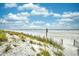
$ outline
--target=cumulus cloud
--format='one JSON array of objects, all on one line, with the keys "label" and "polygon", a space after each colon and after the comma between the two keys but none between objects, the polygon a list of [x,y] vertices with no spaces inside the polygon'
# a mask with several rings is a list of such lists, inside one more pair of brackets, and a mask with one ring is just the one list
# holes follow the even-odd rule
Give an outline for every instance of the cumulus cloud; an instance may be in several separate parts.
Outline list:
[{"label": "cumulus cloud", "polygon": [[45,22],[41,20],[42,21],[37,20],[39,21],[33,21],[33,22],[29,24],[29,27],[32,29],[44,29],[45,27]]},{"label": "cumulus cloud", "polygon": [[46,11],[40,11],[32,10],[31,15],[35,15],[33,16],[37,15],[40,16],[38,15],[44,16],[48,16],[50,14]]},{"label": "cumulus cloud", "polygon": [[[24,25],[22,26],[29,28],[27,27],[34,28],[47,28],[45,27],[52,28],[72,28],[74,26],[77,28],[79,26],[75,25],[75,23],[78,19],[79,21],[79,12],[65,12],[61,14],[59,13],[50,12],[49,9],[46,8],[36,4],[31,4],[33,3],[29,4],[24,4],[16,6],[18,5],[16,4],[12,4],[8,3],[10,4],[5,4],[6,9],[7,8],[10,8],[17,7],[17,8],[19,12],[20,13],[12,14],[14,13],[10,13],[4,16],[3,19],[5,20],[0,20],[0,23],[9,23],[19,25],[17,24]],[[36,21],[32,18],[33,20],[32,21],[34,22],[30,23],[29,23],[31,20],[32,19],[28,17],[31,16],[29,17],[34,16],[32,17],[40,16],[40,17],[37,17],[38,18],[40,19],[40,21],[38,20]],[[44,21],[42,18],[41,20],[40,18],[42,16],[46,16]],[[50,20],[52,21],[52,25],[51,22],[46,22],[49,21],[49,16],[52,18]],[[73,23],[74,24],[71,23],[72,21]],[[56,21],[53,21],[54,20]]]},{"label": "cumulus cloud", "polygon": [[62,17],[67,18],[79,17],[79,12],[65,12],[62,16]]},{"label": "cumulus cloud", "polygon": [[3,19],[0,19],[0,24],[4,24],[8,23],[8,21]]},{"label": "cumulus cloud", "polygon": [[15,3],[6,3],[5,6],[5,8],[10,8],[17,7],[17,4]]},{"label": "cumulus cloud", "polygon": [[17,6],[17,4],[13,4],[9,3],[4,5],[6,6],[4,7],[10,7],[8,8],[17,7],[18,10],[21,11],[27,10],[31,10],[30,14],[31,12],[31,15],[37,16],[36,15],[40,16],[38,15],[47,16],[51,16],[52,15],[56,17],[60,17],[60,14],[55,13],[47,11],[49,10],[44,7],[37,5],[38,4],[29,3]]},{"label": "cumulus cloud", "polygon": [[[4,17],[4,19],[8,20],[8,21],[16,21],[16,22],[14,22],[14,23],[13,22],[10,22],[11,24],[13,23],[13,24],[16,24],[18,26],[18,24],[22,24],[24,26],[23,28],[26,26],[26,27],[29,27],[29,28],[41,28],[42,29],[42,28],[46,28],[47,27],[47,28],[54,28],[54,29],[59,29],[62,28],[65,29],[65,28],[68,29],[68,28],[73,28],[74,25],[74,23],[73,26],[71,26],[72,25],[71,22],[74,22],[75,21],[74,18],[75,18],[79,16],[76,16],[76,15],[79,15],[77,14],[71,18],[71,16],[70,17],[69,16],[68,17],[66,17],[65,16],[63,17],[63,15],[67,15],[67,14],[64,14],[64,13],[63,14],[56,14],[56,13],[51,14],[53,16],[56,17],[57,19],[56,19],[56,21],[53,22],[53,24],[50,24],[50,22],[46,22],[44,20],[41,20],[39,21],[38,19],[37,21],[34,21],[32,23],[28,23],[29,22],[29,18],[28,17],[31,15],[28,13],[27,12],[21,12],[21,13],[13,14],[13,13],[10,13]],[[6,21],[5,20],[3,21],[3,24],[5,22],[6,23]],[[68,15],[71,15],[71,14],[68,14]],[[28,24],[25,24],[25,23],[28,23]],[[58,19],[57,16],[58,16]],[[28,25],[28,26],[25,25]],[[59,18],[59,17],[61,17]],[[73,14],[73,13],[72,13]],[[52,20],[52,19],[51,19]],[[0,22],[1,23],[1,22]],[[77,26],[76,27],[77,27]]]},{"label": "cumulus cloud", "polygon": [[41,20],[42,21],[34,21],[30,24],[44,24],[45,22]]},{"label": "cumulus cloud", "polygon": [[[4,17],[0,19],[0,24],[3,26],[6,26],[7,24],[7,29],[9,27],[11,29],[15,29],[18,28],[16,29],[24,28],[22,29],[27,28],[24,26],[28,24],[26,23],[29,23],[29,19],[28,18],[29,14],[26,12],[27,13],[23,12],[20,12],[22,13],[18,13],[16,14],[10,13],[6,15],[4,15]],[[20,26],[21,26],[21,27],[20,28]],[[5,28],[6,27],[4,27],[4,28]]]},{"label": "cumulus cloud", "polygon": [[38,7],[38,6],[31,4],[24,4],[20,6],[19,5],[18,10],[22,11],[23,10],[34,9]]},{"label": "cumulus cloud", "polygon": [[31,10],[31,15],[49,15],[49,13],[47,9],[43,7],[39,6],[35,4],[31,4],[33,3],[29,4],[25,4],[21,6],[18,7],[19,12],[20,11],[27,10]]},{"label": "cumulus cloud", "polygon": [[72,21],[77,18],[79,18],[79,12],[65,12],[61,14],[53,13],[51,15],[58,18],[59,19],[64,20],[67,21],[65,20],[69,21],[70,19],[70,22],[72,18]]},{"label": "cumulus cloud", "polygon": [[54,12],[50,12],[49,16],[51,16],[59,18],[61,17],[61,14],[55,13]]},{"label": "cumulus cloud", "polygon": [[47,26],[52,26],[48,23],[44,24]]},{"label": "cumulus cloud", "polygon": [[[79,12],[64,12],[66,13],[58,14],[54,13],[50,14],[53,16],[51,17],[56,17],[55,21],[52,21],[52,23],[49,27],[49,23],[48,25],[47,23],[48,27],[56,29],[71,29],[76,28],[74,29],[78,28],[79,25],[77,25],[79,24],[75,25],[79,20]],[[51,18],[51,20],[52,20],[52,19]]]},{"label": "cumulus cloud", "polygon": [[28,27],[33,28],[41,28],[41,26],[35,25],[31,25]]},{"label": "cumulus cloud", "polygon": [[23,12],[15,14],[11,13],[7,14],[9,15],[4,16],[4,20],[5,19],[9,21],[16,21],[20,20],[18,21],[28,20],[28,18],[29,14],[26,12]]},{"label": "cumulus cloud", "polygon": [[60,19],[56,19],[59,21],[66,22],[70,22],[74,20],[70,18],[62,18]]},{"label": "cumulus cloud", "polygon": [[[59,25],[66,25],[72,22],[74,22],[78,20],[79,18],[79,12],[66,12],[62,14],[60,14],[60,16],[55,20],[58,22],[55,22]],[[70,25],[71,27],[71,24]]]},{"label": "cumulus cloud", "polygon": [[23,5],[18,7],[18,10],[22,10],[20,11],[25,10],[30,10],[28,9],[32,10],[41,11],[46,11],[46,9],[37,5],[30,3],[28,4],[23,4]]},{"label": "cumulus cloud", "polygon": [[35,21],[30,24],[30,27],[33,28],[39,28],[37,29],[41,28],[40,29],[50,28],[50,26],[53,26],[49,23],[45,22],[41,20],[42,21]]},{"label": "cumulus cloud", "polygon": [[56,13],[50,12],[49,11],[49,10],[44,7],[34,4],[30,3],[31,4],[24,4],[18,7],[19,12],[20,11],[27,10],[31,10],[31,15],[38,15],[47,16],[51,16],[60,17],[61,15]]}]

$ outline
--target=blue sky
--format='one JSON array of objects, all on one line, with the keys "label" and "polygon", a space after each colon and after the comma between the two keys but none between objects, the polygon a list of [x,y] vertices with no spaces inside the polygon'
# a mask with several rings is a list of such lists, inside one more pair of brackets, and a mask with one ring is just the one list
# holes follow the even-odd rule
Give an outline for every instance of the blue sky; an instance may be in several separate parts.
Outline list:
[{"label": "blue sky", "polygon": [[78,9],[79,4],[77,3],[37,3],[39,4],[35,3],[34,4],[32,3],[0,3],[0,29],[42,29],[46,28],[53,29],[79,29],[79,7]]}]

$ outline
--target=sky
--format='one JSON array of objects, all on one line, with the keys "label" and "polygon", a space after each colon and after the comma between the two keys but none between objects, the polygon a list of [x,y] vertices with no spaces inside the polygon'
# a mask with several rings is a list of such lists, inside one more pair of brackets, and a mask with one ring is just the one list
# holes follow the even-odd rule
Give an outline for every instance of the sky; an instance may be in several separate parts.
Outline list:
[{"label": "sky", "polygon": [[78,8],[79,4],[77,3],[0,3],[0,29],[43,29],[47,28],[52,29],[79,29],[79,6]]}]

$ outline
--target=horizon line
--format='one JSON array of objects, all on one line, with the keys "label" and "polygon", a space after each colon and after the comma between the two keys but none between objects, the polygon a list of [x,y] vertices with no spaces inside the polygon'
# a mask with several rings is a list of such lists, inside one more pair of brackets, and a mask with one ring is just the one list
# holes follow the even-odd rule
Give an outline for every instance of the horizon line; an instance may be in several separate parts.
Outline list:
[{"label": "horizon line", "polygon": [[[0,29],[1,30],[47,30],[45,29]],[[50,29],[46,28],[49,30],[79,30],[79,29]]]}]

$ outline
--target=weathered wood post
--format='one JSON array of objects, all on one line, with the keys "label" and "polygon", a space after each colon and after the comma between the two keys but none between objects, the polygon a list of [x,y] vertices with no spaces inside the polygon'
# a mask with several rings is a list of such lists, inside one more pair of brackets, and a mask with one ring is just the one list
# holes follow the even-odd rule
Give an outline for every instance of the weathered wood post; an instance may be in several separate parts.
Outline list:
[{"label": "weathered wood post", "polygon": [[48,32],[48,28],[46,28],[46,40],[47,38]]},{"label": "weathered wood post", "polygon": [[[47,41],[48,29],[46,28],[45,32],[46,31],[45,35],[46,41],[47,43]],[[46,46],[45,49],[46,51]]]},{"label": "weathered wood post", "polygon": [[63,45],[63,39],[61,39],[61,45]]},{"label": "weathered wood post", "polygon": [[74,47],[76,42],[74,38],[74,40],[73,45]]},{"label": "weathered wood post", "polygon": [[79,47],[77,50],[77,54],[79,57]]}]

